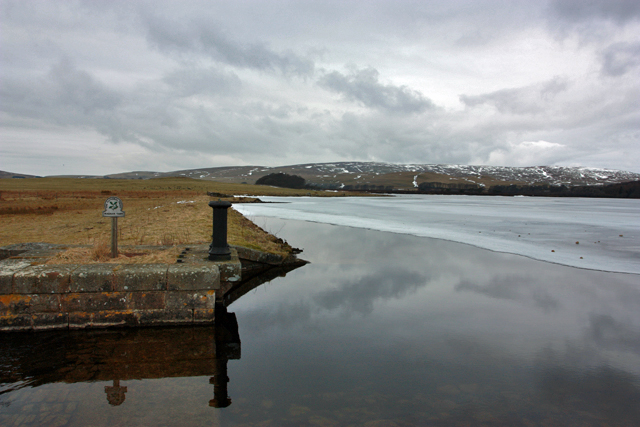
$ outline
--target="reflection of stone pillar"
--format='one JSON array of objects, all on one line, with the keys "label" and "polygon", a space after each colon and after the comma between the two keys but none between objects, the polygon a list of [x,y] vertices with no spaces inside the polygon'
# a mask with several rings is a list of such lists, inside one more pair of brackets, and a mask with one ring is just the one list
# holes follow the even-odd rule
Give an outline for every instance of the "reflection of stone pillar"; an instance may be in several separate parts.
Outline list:
[{"label": "reflection of stone pillar", "polygon": [[224,358],[218,358],[216,361],[215,372],[213,377],[211,377],[209,382],[214,385],[214,398],[208,402],[210,407],[221,408],[227,407],[231,404],[231,400],[228,395],[228,386],[229,378],[227,374],[227,365],[228,359]]},{"label": "reflection of stone pillar", "polygon": [[110,405],[115,406],[121,405],[125,399],[125,394],[127,391],[127,387],[120,387],[119,380],[113,380],[113,386],[105,386],[105,392],[107,395],[107,399]]},{"label": "reflection of stone pillar", "polygon": [[228,394],[228,388],[229,378],[227,372],[227,364],[229,359],[240,359],[240,340],[238,330],[237,320],[234,313],[228,313],[225,307],[221,305],[216,305],[215,316],[215,357],[214,376],[210,378],[210,384],[214,384],[214,398],[209,401],[209,406],[217,408],[223,408],[227,407],[231,404],[231,400]]}]

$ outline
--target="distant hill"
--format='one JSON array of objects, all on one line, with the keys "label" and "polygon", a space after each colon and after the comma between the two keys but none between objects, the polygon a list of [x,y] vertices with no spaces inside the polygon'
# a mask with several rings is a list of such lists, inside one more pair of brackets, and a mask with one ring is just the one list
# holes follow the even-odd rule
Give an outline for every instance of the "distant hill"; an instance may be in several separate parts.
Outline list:
[{"label": "distant hill", "polygon": [[13,178],[36,178],[37,176],[8,172],[4,171],[0,171],[0,179]]},{"label": "distant hill", "polygon": [[[408,191],[422,189],[433,190],[440,193],[442,189],[488,189],[495,186],[535,186],[568,187],[616,184],[640,180],[640,174],[636,173],[606,169],[546,166],[520,167],[419,164],[398,164],[371,162],[339,162],[337,163],[316,163],[274,167],[252,166],[239,166],[191,169],[168,172],[138,171],[107,175],[103,178],[124,179],[144,179],[164,177],[185,177],[222,182],[254,184],[258,179],[266,175],[280,173],[302,177],[308,185],[321,189],[343,189],[389,191]],[[18,175],[0,171],[0,177],[10,177]]]},{"label": "distant hill", "polygon": [[548,166],[526,167],[505,167],[491,166],[414,164],[408,165],[366,162],[340,162],[338,163],[317,163],[276,167],[246,166],[194,169],[158,174],[154,176],[180,176],[224,182],[253,184],[258,179],[268,174],[281,173],[300,176],[310,185],[320,188],[335,189],[343,188],[352,189],[383,189],[408,190],[417,189],[421,183],[468,184],[486,187],[497,185],[527,185],[578,186],[612,184],[640,180],[640,174],[616,170],[573,167],[552,167]]}]

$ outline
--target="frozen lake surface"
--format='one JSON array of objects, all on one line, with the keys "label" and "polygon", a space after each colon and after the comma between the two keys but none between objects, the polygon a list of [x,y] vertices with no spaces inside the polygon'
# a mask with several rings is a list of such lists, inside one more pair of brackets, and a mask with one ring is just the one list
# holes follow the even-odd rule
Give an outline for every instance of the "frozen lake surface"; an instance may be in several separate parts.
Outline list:
[{"label": "frozen lake surface", "polygon": [[235,208],[248,217],[259,216],[301,220],[448,240],[500,252],[516,254],[539,260],[575,267],[606,271],[640,274],[640,200],[616,199],[450,196],[425,195],[402,195],[391,197],[354,197],[332,198],[290,197],[263,197],[264,204],[235,204]]}]

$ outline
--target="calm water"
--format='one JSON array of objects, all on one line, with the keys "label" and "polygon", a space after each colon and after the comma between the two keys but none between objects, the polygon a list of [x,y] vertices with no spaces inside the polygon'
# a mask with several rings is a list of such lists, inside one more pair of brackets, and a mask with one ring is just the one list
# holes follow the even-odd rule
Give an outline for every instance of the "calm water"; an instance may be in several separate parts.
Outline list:
[{"label": "calm water", "polygon": [[432,239],[312,223],[259,218],[255,221],[304,250],[303,257],[312,263],[262,286],[242,297],[228,308],[237,318],[240,345],[234,332],[232,315],[227,327],[61,334],[2,335],[0,354],[0,425],[119,426],[245,425],[252,426],[321,426],[576,425],[640,426],[640,276],[575,269]]}]

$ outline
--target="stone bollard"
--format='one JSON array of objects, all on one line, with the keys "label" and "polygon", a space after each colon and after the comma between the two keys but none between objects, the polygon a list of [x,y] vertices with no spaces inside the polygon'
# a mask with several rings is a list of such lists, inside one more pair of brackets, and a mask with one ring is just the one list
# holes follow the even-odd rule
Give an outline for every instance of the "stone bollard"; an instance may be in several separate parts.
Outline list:
[{"label": "stone bollard", "polygon": [[218,200],[209,202],[209,206],[213,208],[213,225],[212,242],[209,249],[209,255],[208,259],[213,261],[228,260],[230,259],[230,248],[227,242],[227,209],[232,206],[230,202]]}]

